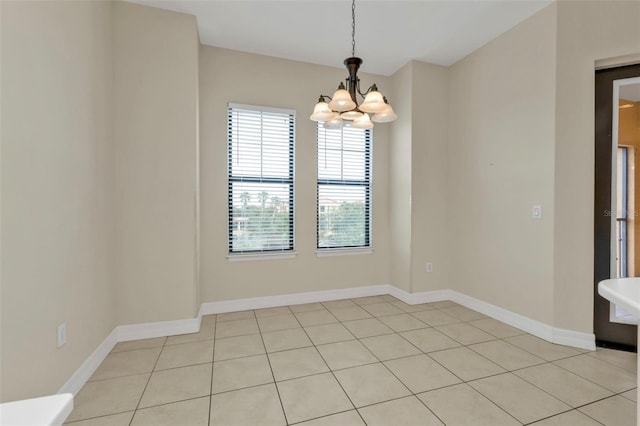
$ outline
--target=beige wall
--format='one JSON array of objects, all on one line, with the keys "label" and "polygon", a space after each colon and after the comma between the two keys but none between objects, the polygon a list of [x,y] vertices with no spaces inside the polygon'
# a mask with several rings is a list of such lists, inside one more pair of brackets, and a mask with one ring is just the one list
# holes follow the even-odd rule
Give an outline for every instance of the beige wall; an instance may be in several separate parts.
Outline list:
[{"label": "beige wall", "polygon": [[[414,61],[412,65],[413,69],[412,106],[411,110],[412,122],[411,173],[412,185],[411,204],[412,214],[411,218],[412,234],[411,292],[417,292],[449,288],[449,266],[452,260],[446,249],[449,241],[450,230],[446,225],[450,206],[447,205],[447,195],[448,165],[444,159],[448,158],[449,152],[448,118],[449,112],[448,69],[440,66]],[[433,272],[426,273],[426,262],[433,263]]]},{"label": "beige wall", "polygon": [[[400,118],[392,124],[389,168],[391,189],[390,202],[391,244],[391,269],[392,283],[406,291],[415,292],[448,288],[448,263],[446,250],[447,230],[443,225],[446,218],[446,162],[442,160],[447,157],[447,125],[448,103],[447,68],[417,61],[411,61],[391,76],[394,109]],[[433,272],[426,273],[426,262],[433,263]]]},{"label": "beige wall", "polygon": [[[104,2],[14,2],[2,1],[1,6],[1,123],[1,199],[2,211],[0,313],[1,323],[0,402],[55,393],[104,339],[116,324],[110,241],[112,230],[111,206],[112,68],[111,32],[112,5]],[[67,344],[60,349],[56,348],[56,328],[63,321],[67,326]]]},{"label": "beige wall", "polygon": [[555,229],[553,250],[554,254],[554,298],[557,302],[554,311],[554,325],[561,328],[589,332],[593,330],[593,248],[594,116],[594,61],[631,54],[640,52],[640,2],[634,1],[621,2],[615,1],[582,2],[560,1],[557,6],[558,12],[556,87],[555,180],[554,184],[556,209],[554,217]]},{"label": "beige wall", "polygon": [[390,260],[390,266],[391,284],[406,291],[411,291],[411,244],[412,240],[411,217],[412,161],[411,157],[412,141],[412,112],[413,62],[409,62],[391,77],[392,96],[391,101],[398,118],[390,127],[392,144],[390,144],[389,155],[390,194],[390,241],[391,245]]},{"label": "beige wall", "polygon": [[[555,123],[556,6],[552,4],[451,67],[449,71],[449,137],[447,161],[447,213],[448,256],[451,265],[449,286],[457,291],[548,324],[553,324],[553,295],[554,163]],[[531,207],[537,203],[543,206],[543,220],[531,220]]]},{"label": "beige wall", "polygon": [[[201,46],[200,54],[201,211],[201,293],[203,302],[336,289],[358,286],[389,284],[389,192],[388,177],[389,125],[375,125],[373,148],[373,254],[348,256],[316,257],[316,124],[308,118],[320,93],[330,95],[347,74],[345,69],[331,68],[211,47]],[[296,258],[265,261],[228,262],[227,257],[227,174],[226,108],[228,102],[292,109],[296,110],[295,233]],[[388,78],[364,74],[360,75],[364,88],[376,81],[383,93],[390,87]]]},{"label": "beige wall", "polygon": [[196,204],[198,169],[198,54],[199,42],[195,17],[124,2],[117,2],[114,9],[115,95],[115,212],[116,228],[115,259],[118,323],[123,324],[191,318],[195,315],[199,306],[196,266]]}]

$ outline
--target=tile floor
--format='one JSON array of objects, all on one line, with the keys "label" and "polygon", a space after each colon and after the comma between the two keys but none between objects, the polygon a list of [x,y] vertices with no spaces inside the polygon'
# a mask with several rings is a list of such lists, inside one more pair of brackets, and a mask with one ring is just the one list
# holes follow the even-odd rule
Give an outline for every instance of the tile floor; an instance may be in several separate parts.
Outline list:
[{"label": "tile floor", "polygon": [[67,420],[71,425],[336,425],[460,425],[486,426],[531,424],[542,425],[636,425],[636,355],[602,348],[592,352],[554,345],[452,302],[408,305],[388,295],[205,316],[199,333],[119,343],[76,397],[74,410]]}]

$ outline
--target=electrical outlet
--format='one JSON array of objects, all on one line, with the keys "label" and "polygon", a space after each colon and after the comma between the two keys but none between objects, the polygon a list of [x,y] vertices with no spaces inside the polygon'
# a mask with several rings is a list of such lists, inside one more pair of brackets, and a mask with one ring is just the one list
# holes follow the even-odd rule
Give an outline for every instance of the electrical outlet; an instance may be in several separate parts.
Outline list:
[{"label": "electrical outlet", "polygon": [[426,272],[430,273],[433,272],[433,263],[431,262],[427,262],[426,265]]},{"label": "electrical outlet", "polygon": [[59,324],[57,328],[57,347],[60,348],[66,343],[66,337],[67,339],[66,332],[66,323],[64,322],[60,324]]}]

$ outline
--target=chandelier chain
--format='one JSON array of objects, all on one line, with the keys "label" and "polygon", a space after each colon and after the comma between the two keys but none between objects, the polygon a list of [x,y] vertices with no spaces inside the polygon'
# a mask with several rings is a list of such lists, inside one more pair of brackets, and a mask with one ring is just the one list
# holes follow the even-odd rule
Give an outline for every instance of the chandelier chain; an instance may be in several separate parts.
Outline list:
[{"label": "chandelier chain", "polygon": [[352,57],[356,56],[355,55],[355,0],[352,0]]}]

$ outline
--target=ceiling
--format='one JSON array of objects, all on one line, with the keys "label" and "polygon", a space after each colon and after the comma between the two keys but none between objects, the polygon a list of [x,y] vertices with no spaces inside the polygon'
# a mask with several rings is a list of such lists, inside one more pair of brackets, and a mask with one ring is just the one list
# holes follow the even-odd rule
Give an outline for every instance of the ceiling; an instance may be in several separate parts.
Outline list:
[{"label": "ceiling", "polygon": [[619,98],[629,101],[636,102],[640,101],[640,82],[632,84],[621,85],[619,91]]},{"label": "ceiling", "polygon": [[[391,75],[411,59],[447,66],[452,65],[497,36],[513,27],[549,4],[553,0],[415,0],[411,1],[389,0],[358,0],[356,4],[356,55],[364,59],[363,71],[384,75]],[[261,0],[130,0],[136,3],[196,15],[200,38],[202,44],[288,59],[342,68],[342,61],[351,54],[351,2],[347,0],[293,0],[283,1]]]}]

